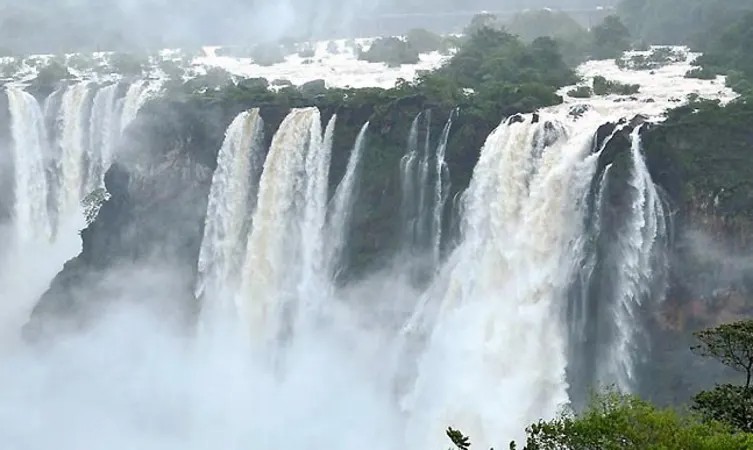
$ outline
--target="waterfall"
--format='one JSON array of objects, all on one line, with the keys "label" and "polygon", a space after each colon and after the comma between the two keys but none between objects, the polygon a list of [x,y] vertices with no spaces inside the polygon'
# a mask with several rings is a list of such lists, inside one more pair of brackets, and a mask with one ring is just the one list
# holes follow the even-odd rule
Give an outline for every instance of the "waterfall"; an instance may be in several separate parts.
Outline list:
[{"label": "waterfall", "polygon": [[[305,239],[319,239],[322,233],[316,227],[323,223],[324,206],[320,205],[322,182],[326,188],[326,178],[315,179],[326,175],[322,160],[328,160],[330,137],[322,138],[320,114],[317,108],[294,109],[283,121],[273,138],[260,179],[257,206],[253,215],[252,226],[242,278],[241,292],[238,298],[238,308],[252,333],[262,339],[277,338],[290,326],[305,280],[314,268],[305,266],[314,263],[312,249],[321,248],[321,244],[304,243]],[[323,212],[316,212],[321,207]]]},{"label": "waterfall", "polygon": [[331,210],[327,233],[329,241],[328,248],[328,262],[330,266],[330,276],[334,278],[342,263],[343,255],[347,242],[349,228],[356,192],[356,183],[361,163],[361,159],[369,125],[367,121],[360,130],[351,153],[345,173],[335,192],[331,205]]},{"label": "waterfall", "polygon": [[567,287],[580,259],[578,239],[583,233],[587,196],[599,156],[591,152],[592,131],[572,130],[555,120],[535,120],[527,115],[522,120],[503,123],[489,137],[482,150],[469,187],[464,197],[462,239],[420,304],[405,331],[425,329],[429,336],[418,363],[417,374],[411,392],[404,398],[403,405],[410,417],[409,436],[418,447],[433,448],[442,444],[434,439],[448,423],[473,436],[479,447],[504,447],[506,442],[494,441],[500,437],[508,440],[520,436],[522,424],[554,416],[569,402],[565,369],[567,364],[563,316]]},{"label": "waterfall", "polygon": [[88,99],[90,91],[90,82],[81,82],[68,88],[63,95],[62,104],[60,111],[61,135],[58,141],[60,156],[57,170],[58,201],[56,210],[59,217],[70,213],[78,208],[84,195],[86,174],[84,170],[84,157],[88,149],[88,142],[87,127],[89,119]]},{"label": "waterfall", "polygon": [[317,120],[311,120],[311,139],[309,143],[305,161],[305,197],[303,219],[301,226],[302,237],[301,244],[302,273],[299,285],[299,294],[304,304],[308,304],[312,301],[311,292],[320,292],[326,289],[324,276],[325,272],[325,229],[328,199],[328,185],[332,146],[336,121],[334,114],[328,123],[323,139],[321,135],[321,123]]},{"label": "waterfall", "polygon": [[220,310],[229,308],[236,291],[245,250],[249,226],[263,161],[263,124],[258,108],[239,114],[228,127],[223,144],[218,154],[217,167],[214,173],[208,201],[208,208],[198,265],[199,278],[196,289],[196,296],[204,301],[204,309],[210,304],[220,303]]},{"label": "waterfall", "polygon": [[44,116],[36,99],[28,93],[10,87],[7,91],[11,121],[11,128],[13,140],[13,161],[15,177],[14,184],[14,218],[16,233],[23,240],[42,237],[49,239],[51,235],[51,225],[47,207],[48,193],[45,170],[45,162],[47,139]]},{"label": "waterfall", "polygon": [[411,126],[407,143],[407,150],[405,156],[401,159],[400,166],[401,193],[402,197],[401,212],[403,232],[403,246],[407,245],[413,247],[415,241],[416,211],[418,207],[417,200],[418,195],[417,188],[416,172],[418,165],[418,144],[419,122],[423,112],[416,115]]},{"label": "waterfall", "polygon": [[641,349],[636,340],[642,331],[639,318],[641,309],[647,299],[663,296],[664,292],[662,285],[659,292],[651,292],[654,278],[662,279],[663,274],[658,272],[663,269],[662,260],[664,253],[662,246],[666,237],[666,223],[664,207],[650,175],[642,154],[641,126],[635,128],[631,134],[631,146],[630,153],[632,168],[628,185],[632,197],[627,220],[616,244],[615,253],[620,256],[617,269],[614,290],[616,297],[611,305],[614,330],[608,352],[599,368],[599,380],[605,383],[615,382],[622,391],[631,392],[635,387],[635,366]]},{"label": "waterfall", "polygon": [[104,176],[112,160],[113,151],[120,133],[120,126],[117,108],[117,102],[118,84],[110,84],[99,89],[95,95],[90,115],[89,134],[89,144],[87,148],[87,171],[85,189],[86,194],[104,186]]},{"label": "waterfall", "polygon": [[452,110],[440,137],[440,141],[437,147],[435,158],[434,203],[433,208],[431,228],[432,258],[434,267],[438,267],[441,258],[442,224],[442,219],[444,210],[449,192],[449,187],[445,183],[449,177],[445,157],[449,136],[456,111]]},{"label": "waterfall", "polygon": [[147,101],[155,95],[156,86],[152,85],[148,80],[138,80],[130,85],[123,100],[120,122],[121,133],[125,131],[128,126],[135,120],[139,111]]},{"label": "waterfall", "polygon": [[416,242],[421,250],[425,250],[429,243],[430,238],[427,234],[431,231],[427,225],[429,218],[427,213],[429,198],[428,199],[429,185],[430,165],[431,117],[431,110],[425,111],[425,122],[424,143],[421,154],[421,158],[418,167],[418,205],[416,213],[416,232],[415,234]]}]

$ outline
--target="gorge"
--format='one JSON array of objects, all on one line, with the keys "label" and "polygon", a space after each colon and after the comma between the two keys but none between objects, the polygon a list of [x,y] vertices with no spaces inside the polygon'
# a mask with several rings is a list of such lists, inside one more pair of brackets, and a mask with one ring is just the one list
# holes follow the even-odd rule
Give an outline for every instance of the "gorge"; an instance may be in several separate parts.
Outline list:
[{"label": "gorge", "polygon": [[[568,82],[604,76],[623,84],[640,83],[639,93],[577,98],[574,83],[555,81],[555,92],[541,92],[529,83],[499,89],[507,98],[488,101],[483,89],[440,97],[441,83],[420,89],[404,80],[391,89],[375,89],[388,81],[343,54],[332,56],[351,63],[359,89],[331,86],[313,94],[242,76],[252,66],[207,52],[180,79],[146,76],[100,77],[87,73],[48,84],[22,77],[7,83],[0,98],[0,358],[0,437],[13,448],[209,449],[274,448],[443,448],[448,425],[472,435],[475,448],[502,448],[525,437],[525,427],[569,407],[583,408],[593,387],[610,385],[668,403],[680,401],[719,372],[707,366],[685,373],[683,347],[694,327],[716,322],[710,303],[722,302],[719,315],[747,312],[748,264],[730,265],[712,251],[734,248],[743,262],[749,242],[747,179],[730,168],[730,184],[722,186],[698,149],[714,141],[704,108],[728,108],[748,122],[723,124],[742,146],[752,146],[749,109],[721,79],[686,79],[695,53],[672,47],[688,57],[652,71],[618,67],[614,60],[587,61]],[[751,157],[725,142],[715,164],[749,166]],[[435,52],[405,72],[436,63],[439,75],[454,63]],[[212,64],[227,66],[232,76],[218,87],[211,86]],[[294,54],[276,68],[284,74],[301,59]],[[534,55],[547,52],[546,41],[527,46]],[[536,104],[551,94],[559,101]]]}]

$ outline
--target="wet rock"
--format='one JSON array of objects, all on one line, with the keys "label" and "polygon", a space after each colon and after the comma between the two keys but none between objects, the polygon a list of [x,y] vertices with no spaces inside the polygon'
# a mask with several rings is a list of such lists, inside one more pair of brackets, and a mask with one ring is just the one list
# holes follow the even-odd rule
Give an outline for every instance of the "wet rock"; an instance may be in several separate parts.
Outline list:
[{"label": "wet rock", "polygon": [[568,115],[577,119],[582,117],[586,112],[592,109],[591,105],[585,104],[579,104],[572,106],[569,111]]},{"label": "wet rock", "polygon": [[516,123],[523,123],[525,120],[523,116],[519,114],[516,114],[508,118],[507,123],[509,125]]}]

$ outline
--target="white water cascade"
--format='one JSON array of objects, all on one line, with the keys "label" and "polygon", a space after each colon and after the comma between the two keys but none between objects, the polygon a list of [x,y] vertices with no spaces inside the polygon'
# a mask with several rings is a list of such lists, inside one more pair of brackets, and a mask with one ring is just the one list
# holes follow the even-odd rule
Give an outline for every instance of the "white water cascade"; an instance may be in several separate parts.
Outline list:
[{"label": "white water cascade", "polygon": [[220,150],[209,196],[207,215],[198,266],[199,278],[196,290],[197,298],[202,299],[205,311],[210,308],[233,312],[234,307],[232,300],[237,291],[241,268],[245,254],[250,219],[255,203],[259,179],[263,162],[263,123],[258,108],[238,114],[227,129],[224,142]]},{"label": "white water cascade", "polygon": [[555,119],[534,120],[529,116],[504,123],[487,139],[466,194],[461,244],[451,255],[406,328],[407,335],[428,333],[428,341],[419,362],[416,380],[403,404],[409,419],[408,442],[418,448],[442,447],[441,429],[449,424],[474,437],[474,446],[502,448],[513,438],[521,435],[521,425],[554,415],[569,402],[566,377],[566,342],[562,318],[568,284],[579,260],[578,238],[583,232],[586,199],[599,154],[591,154],[593,130],[570,129]]},{"label": "white water cascade", "polygon": [[13,140],[13,161],[15,177],[14,184],[14,223],[17,236],[22,240],[41,237],[49,239],[51,235],[51,226],[47,204],[48,198],[48,188],[46,180],[45,165],[47,153],[47,135],[42,112],[36,99],[29,94],[18,89],[7,89],[11,119],[11,128]]},{"label": "white water cascade", "polygon": [[87,128],[89,120],[89,107],[88,103],[91,85],[89,82],[81,82],[68,88],[63,95],[60,113],[60,124],[61,128],[59,143],[60,155],[57,171],[58,199],[56,212],[59,217],[71,214],[80,206],[82,198],[86,195],[85,190],[86,173],[83,159],[88,151],[88,139]]},{"label": "white water cascade", "polygon": [[414,246],[415,240],[415,229],[417,225],[418,191],[418,180],[416,175],[419,162],[419,128],[420,120],[424,114],[423,112],[416,115],[412,123],[409,133],[407,144],[407,150],[405,156],[401,159],[400,166],[400,173],[402,200],[401,209],[403,232],[403,238],[404,244]]},{"label": "white water cascade", "polygon": [[50,203],[55,203],[48,181],[47,174],[53,163],[50,152],[44,114],[37,100],[31,95],[17,88],[9,87],[7,92],[11,122],[13,181],[13,207],[10,225],[0,224],[0,241],[4,242],[0,250],[0,335],[0,350],[16,347],[21,328],[26,323],[36,302],[66,261],[80,251],[80,239],[73,229],[77,227],[68,220],[53,225]]},{"label": "white water cascade", "polygon": [[327,260],[330,265],[329,274],[333,278],[339,269],[338,265],[342,264],[343,252],[346,246],[350,222],[356,194],[355,190],[361,165],[361,160],[364,149],[369,123],[367,122],[361,129],[357,137],[349,159],[345,174],[338,186],[330,205],[331,210],[329,215],[327,235],[328,242],[327,246],[328,256]]},{"label": "white water cascade", "polygon": [[104,176],[112,161],[114,150],[120,136],[120,120],[117,105],[118,84],[110,84],[100,88],[94,97],[89,122],[89,144],[87,148],[87,174],[84,192],[88,194],[98,188],[104,187]]},{"label": "white water cascade", "polygon": [[623,391],[630,392],[635,389],[636,376],[634,370],[640,350],[636,343],[636,339],[639,335],[641,325],[638,319],[643,303],[652,293],[653,280],[663,278],[664,265],[662,248],[667,231],[664,207],[656,187],[652,181],[642,154],[641,126],[635,128],[631,134],[631,158],[632,168],[629,181],[629,189],[632,196],[628,218],[616,244],[616,253],[620,256],[614,290],[616,297],[611,306],[614,319],[614,330],[608,353],[603,363],[599,365],[597,377],[603,384],[614,383]]},{"label": "white water cascade", "polygon": [[120,124],[121,132],[124,132],[128,126],[136,117],[139,111],[149,99],[155,95],[159,87],[152,84],[147,80],[139,80],[132,83],[127,90],[123,100]]},{"label": "white water cascade", "polygon": [[326,190],[334,120],[330,121],[323,138],[319,110],[315,108],[295,109],[285,118],[274,137],[266,159],[260,181],[256,211],[253,215],[252,226],[243,273],[243,281],[238,300],[238,308],[253,334],[263,340],[277,338],[289,327],[297,314],[303,314],[295,310],[312,300],[303,296],[321,287],[322,266],[320,262],[326,215]]},{"label": "white water cascade", "polygon": [[449,176],[445,156],[451,129],[456,111],[453,110],[450,115],[442,132],[435,156],[434,191],[431,231],[432,253],[432,261],[434,267],[439,267],[441,256],[442,234],[442,221],[444,210],[449,192],[448,180]]}]

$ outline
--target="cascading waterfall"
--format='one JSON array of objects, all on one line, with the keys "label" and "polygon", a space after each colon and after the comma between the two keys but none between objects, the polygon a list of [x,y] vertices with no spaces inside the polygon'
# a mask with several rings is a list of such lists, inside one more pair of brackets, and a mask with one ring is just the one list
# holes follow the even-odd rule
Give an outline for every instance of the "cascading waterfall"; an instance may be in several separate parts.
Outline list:
[{"label": "cascading waterfall", "polygon": [[27,93],[15,88],[9,88],[7,92],[12,123],[11,128],[13,139],[13,160],[15,177],[14,184],[14,209],[13,214],[16,233],[20,239],[44,238],[49,239],[51,235],[51,227],[47,204],[48,189],[45,168],[47,137],[43,114],[36,99]]},{"label": "cascading waterfall", "polygon": [[304,290],[313,286],[304,284],[312,282],[312,273],[316,271],[316,255],[312,252],[322,249],[323,244],[303,241],[322,239],[326,210],[327,169],[323,168],[331,151],[331,136],[334,119],[330,123],[326,135],[322,139],[320,114],[317,108],[294,109],[282,122],[272,141],[260,180],[257,206],[253,216],[242,280],[241,291],[238,298],[238,308],[253,334],[264,340],[279,338],[291,325]]},{"label": "cascading waterfall", "polygon": [[431,143],[431,110],[426,110],[424,114],[425,121],[424,142],[420,156],[420,161],[418,165],[418,204],[416,214],[416,230],[414,235],[419,248],[424,251],[428,248],[430,239],[429,233],[431,232],[429,222],[428,209],[429,195],[430,159],[431,153],[430,149]]},{"label": "cascading waterfall", "polygon": [[305,163],[305,199],[303,216],[301,245],[302,271],[298,289],[301,302],[306,305],[310,305],[313,300],[312,293],[325,291],[327,287],[325,260],[325,233],[328,199],[328,186],[331,155],[336,119],[334,114],[328,123],[323,138],[321,134],[321,123],[317,120],[311,120],[311,137],[307,151]]},{"label": "cascading waterfall", "polygon": [[210,192],[203,240],[201,246],[198,267],[199,277],[195,295],[204,302],[204,309],[219,304],[221,311],[230,308],[239,282],[240,271],[245,253],[250,217],[252,213],[263,162],[263,122],[258,109],[254,109],[239,114],[228,127],[223,144],[218,154],[217,165],[213,178]]},{"label": "cascading waterfall", "polygon": [[403,232],[403,245],[413,247],[415,241],[416,215],[416,211],[418,207],[418,190],[416,173],[419,161],[419,150],[418,145],[419,135],[419,122],[424,113],[420,112],[414,119],[411,126],[407,143],[407,150],[405,156],[401,159],[400,166],[400,173],[402,200],[401,209]]},{"label": "cascading waterfall", "polygon": [[665,286],[660,286],[659,292],[652,292],[653,279],[662,279],[664,273],[656,273],[664,270],[663,249],[667,231],[664,207],[656,187],[652,181],[642,154],[641,126],[635,128],[631,134],[631,147],[630,152],[632,168],[628,184],[632,198],[626,223],[616,243],[616,253],[620,256],[614,289],[616,297],[611,305],[614,327],[613,337],[608,352],[598,370],[598,379],[603,383],[614,383],[623,391],[630,392],[635,389],[635,375],[634,370],[640,350],[635,340],[640,333],[640,311],[647,299],[654,297],[663,297]]},{"label": "cascading waterfall", "polygon": [[465,196],[462,241],[438,276],[406,329],[406,333],[428,333],[428,340],[420,358],[415,382],[403,405],[409,415],[409,441],[421,448],[433,448],[441,445],[441,428],[450,423],[473,436],[477,445],[503,447],[506,443],[495,440],[520,436],[522,424],[555,415],[568,401],[566,374],[566,343],[562,320],[565,296],[570,278],[577,269],[578,238],[583,232],[586,199],[599,155],[591,153],[592,133],[569,130],[555,120],[535,120],[529,116],[503,123],[487,140]]},{"label": "cascading waterfall", "polygon": [[369,124],[368,121],[361,129],[357,137],[344,175],[337,188],[330,206],[331,210],[329,218],[327,236],[329,242],[327,246],[330,277],[334,277],[342,264],[343,252],[347,243],[347,238],[355,197],[355,191]]},{"label": "cascading waterfall", "polygon": [[60,154],[57,171],[58,200],[56,212],[58,217],[67,215],[75,211],[79,206],[83,197],[87,194],[84,190],[85,186],[86,174],[84,168],[84,157],[88,150],[88,136],[87,131],[89,119],[89,106],[87,101],[89,98],[91,83],[85,81],[69,87],[63,95],[62,103],[60,111],[60,121],[61,131],[58,143]]},{"label": "cascading waterfall", "polygon": [[120,128],[123,133],[128,126],[136,117],[139,111],[149,99],[155,95],[157,87],[153,85],[147,80],[139,80],[132,83],[129,87],[123,100],[121,113]]},{"label": "cascading waterfall", "polygon": [[453,109],[442,132],[435,156],[434,192],[431,231],[432,253],[433,267],[439,267],[441,256],[442,234],[442,219],[449,191],[448,181],[449,175],[445,157],[449,136],[456,111]]},{"label": "cascading waterfall", "polygon": [[89,193],[104,186],[104,174],[112,161],[113,151],[120,134],[120,120],[117,107],[118,84],[109,84],[99,89],[95,95],[90,115],[89,132],[89,144],[87,148],[87,173],[85,185],[85,193]]}]

